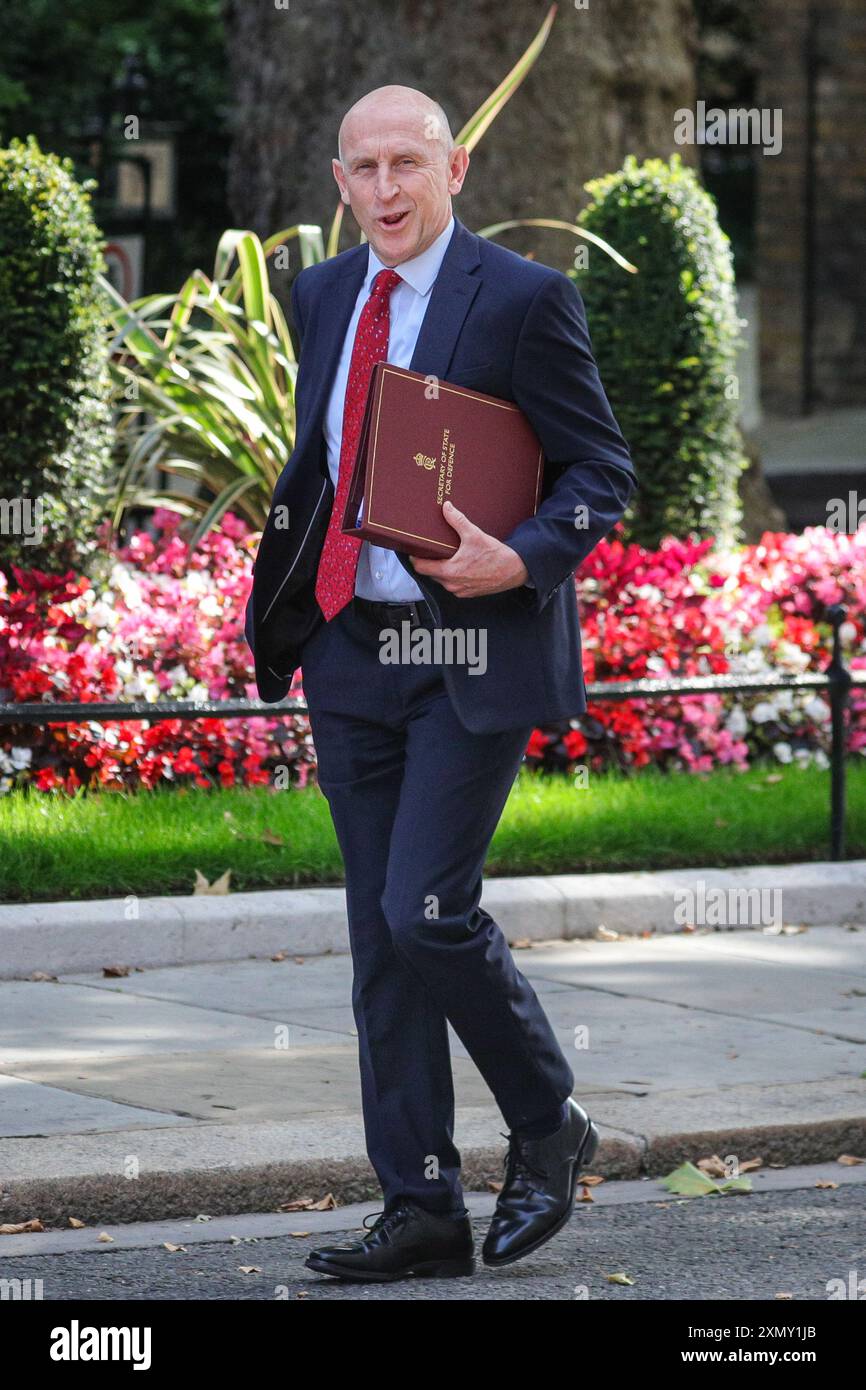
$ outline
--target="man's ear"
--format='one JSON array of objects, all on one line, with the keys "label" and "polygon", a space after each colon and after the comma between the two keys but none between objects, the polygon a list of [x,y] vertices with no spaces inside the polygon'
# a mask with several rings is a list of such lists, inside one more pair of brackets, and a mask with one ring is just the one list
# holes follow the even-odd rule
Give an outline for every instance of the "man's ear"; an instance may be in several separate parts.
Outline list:
[{"label": "man's ear", "polygon": [[453,195],[460,192],[468,170],[470,159],[467,149],[464,145],[458,145],[449,154],[449,173],[448,192]]},{"label": "man's ear", "polygon": [[350,204],[350,199],[344,173],[342,162],[335,157],[332,161],[332,170],[340,191],[341,201],[346,204]]}]

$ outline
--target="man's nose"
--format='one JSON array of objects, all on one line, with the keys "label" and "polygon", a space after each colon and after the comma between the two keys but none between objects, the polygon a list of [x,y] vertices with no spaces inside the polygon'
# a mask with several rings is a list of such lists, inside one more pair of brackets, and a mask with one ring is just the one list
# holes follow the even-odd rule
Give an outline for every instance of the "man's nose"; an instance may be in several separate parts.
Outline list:
[{"label": "man's nose", "polygon": [[394,196],[398,191],[398,184],[395,175],[387,166],[379,166],[377,173],[376,188],[377,197],[382,201],[386,201]]}]

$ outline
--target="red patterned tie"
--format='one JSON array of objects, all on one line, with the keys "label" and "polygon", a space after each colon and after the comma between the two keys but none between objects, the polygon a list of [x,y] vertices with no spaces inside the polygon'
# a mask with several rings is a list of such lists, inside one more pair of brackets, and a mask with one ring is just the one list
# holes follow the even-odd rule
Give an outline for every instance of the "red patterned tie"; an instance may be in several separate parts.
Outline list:
[{"label": "red patterned tie", "polygon": [[390,324],[390,293],[402,279],[393,269],[385,269],[376,275],[369,298],[363,308],[355,335],[345,396],[337,489],[328,529],[318,566],[315,596],[328,622],[352,599],[362,539],[341,533],[342,518],[348,494],[351,473],[357,450],[365,405],[373,364],[387,358]]}]

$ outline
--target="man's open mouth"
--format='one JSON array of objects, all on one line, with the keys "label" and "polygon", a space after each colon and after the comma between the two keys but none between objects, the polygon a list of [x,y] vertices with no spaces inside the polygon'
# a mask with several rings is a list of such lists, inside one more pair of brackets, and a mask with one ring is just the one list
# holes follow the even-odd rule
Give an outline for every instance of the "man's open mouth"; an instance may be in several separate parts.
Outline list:
[{"label": "man's open mouth", "polygon": [[378,219],[381,224],[390,228],[398,227],[403,224],[408,216],[408,210],[403,210],[402,212],[389,214]]}]

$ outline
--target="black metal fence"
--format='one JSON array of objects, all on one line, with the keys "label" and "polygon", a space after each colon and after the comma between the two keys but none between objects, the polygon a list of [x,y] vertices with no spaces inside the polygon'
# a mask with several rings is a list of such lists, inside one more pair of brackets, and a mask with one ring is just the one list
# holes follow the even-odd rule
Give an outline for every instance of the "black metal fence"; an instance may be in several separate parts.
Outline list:
[{"label": "black metal fence", "polygon": [[[772,690],[828,690],[831,713],[831,755],[830,854],[833,861],[844,858],[846,791],[847,714],[852,686],[866,686],[866,671],[851,672],[843,662],[840,630],[847,613],[843,605],[834,605],[826,614],[833,628],[832,659],[824,671],[793,675],[732,676],[726,675],[587,683],[587,700],[594,703],[632,699],[662,699],[676,696],[756,692]],[[307,713],[305,702],[291,699],[273,703],[247,699],[226,700],[182,701],[75,702],[0,704],[0,728],[6,724],[33,724],[125,721],[139,719],[155,722],[165,719],[191,720],[210,717],[225,718],[247,716],[274,717]]]}]

